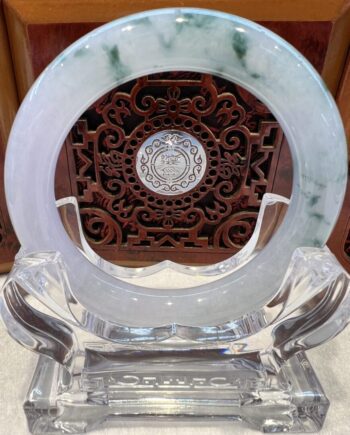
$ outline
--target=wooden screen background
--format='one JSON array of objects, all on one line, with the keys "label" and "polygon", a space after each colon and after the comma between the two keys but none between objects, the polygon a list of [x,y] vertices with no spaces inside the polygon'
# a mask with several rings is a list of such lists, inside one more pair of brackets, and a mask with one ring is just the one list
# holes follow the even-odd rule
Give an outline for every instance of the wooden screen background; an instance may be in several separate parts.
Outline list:
[{"label": "wooden screen background", "polygon": [[[161,261],[166,258],[193,263],[212,262],[214,258],[224,258],[238,252],[252,236],[263,194],[272,190],[283,140],[283,132],[268,108],[247,91],[226,80],[210,75],[186,72],[170,72],[139,78],[115,89],[104,96],[87,110],[74,126],[66,141],[73,194],[78,198],[84,231],[92,247],[105,257],[115,260]],[[165,129],[177,129],[191,134],[203,145],[207,155],[207,170],[200,184],[185,194],[173,196],[158,195],[147,189],[139,179],[136,170],[136,155],[139,148],[148,137]]]}]

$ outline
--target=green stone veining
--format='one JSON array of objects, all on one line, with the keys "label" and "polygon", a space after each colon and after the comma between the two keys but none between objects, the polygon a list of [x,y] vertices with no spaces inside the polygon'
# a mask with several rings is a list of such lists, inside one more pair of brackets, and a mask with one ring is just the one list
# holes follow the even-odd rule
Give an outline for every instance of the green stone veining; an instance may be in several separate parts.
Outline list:
[{"label": "green stone veining", "polygon": [[245,34],[241,32],[237,31],[235,31],[233,35],[232,42],[232,47],[238,58],[241,62],[244,67],[245,65],[245,57],[247,52],[248,46],[247,38]]},{"label": "green stone veining", "polygon": [[126,76],[131,73],[131,72],[130,68],[121,61],[119,49],[117,45],[115,45],[111,47],[105,46],[103,47],[106,53],[107,53],[109,64],[112,69],[113,72],[116,79],[119,79]]},{"label": "green stone veining", "polygon": [[261,77],[259,73],[253,72],[249,72],[246,63],[246,57],[248,49],[248,39],[244,32],[239,31],[235,31],[232,38],[232,47],[243,68],[246,69],[250,76],[255,79],[259,79]]},{"label": "green stone veining", "polygon": [[145,25],[146,26],[151,26],[152,24],[152,23],[149,17],[145,16],[146,17],[140,17],[138,20],[137,25],[141,26]]},{"label": "green stone veining", "polygon": [[161,46],[166,50],[168,50],[172,48],[174,41],[172,38],[169,38],[167,41],[164,34],[159,32],[158,34],[157,32],[158,39]]},{"label": "green stone veining", "polygon": [[84,56],[88,54],[88,49],[87,47],[83,47],[79,49],[74,52],[74,57],[79,57],[77,58]]},{"label": "green stone veining", "polygon": [[186,13],[179,17],[184,19],[183,20],[179,19],[175,22],[178,24],[185,25],[189,25],[195,27],[199,29],[207,28],[212,25],[212,24],[215,20],[215,18],[211,16],[207,15],[200,16],[196,14]]},{"label": "green stone veining", "polygon": [[324,215],[320,213],[310,213],[310,218],[313,218],[317,220],[317,221],[321,221],[324,220]]},{"label": "green stone veining", "polygon": [[321,197],[320,195],[311,195],[309,199],[308,203],[310,206],[311,207],[315,206],[317,204]]}]

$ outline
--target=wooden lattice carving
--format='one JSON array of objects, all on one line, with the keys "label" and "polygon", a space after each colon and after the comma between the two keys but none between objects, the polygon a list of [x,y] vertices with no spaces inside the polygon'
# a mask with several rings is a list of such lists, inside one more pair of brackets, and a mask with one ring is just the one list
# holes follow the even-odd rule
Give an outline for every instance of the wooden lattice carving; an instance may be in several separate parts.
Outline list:
[{"label": "wooden lattice carving", "polygon": [[[109,259],[138,258],[156,260],[167,258],[182,259],[181,254],[196,254],[190,259],[196,262],[204,262],[206,253],[220,253],[228,256],[242,248],[252,234],[263,194],[271,189],[283,137],[283,132],[268,108],[247,91],[223,79],[204,74],[172,72],[152,75],[129,82],[113,90],[92,105],[75,124],[67,140],[67,145],[73,191],[78,199],[84,230],[89,241],[95,250]],[[139,179],[136,169],[136,153],[144,141],[150,136],[165,129],[176,129],[189,133],[202,144],[206,152],[208,164],[203,179],[193,190],[181,195],[165,197],[147,189]]]}]

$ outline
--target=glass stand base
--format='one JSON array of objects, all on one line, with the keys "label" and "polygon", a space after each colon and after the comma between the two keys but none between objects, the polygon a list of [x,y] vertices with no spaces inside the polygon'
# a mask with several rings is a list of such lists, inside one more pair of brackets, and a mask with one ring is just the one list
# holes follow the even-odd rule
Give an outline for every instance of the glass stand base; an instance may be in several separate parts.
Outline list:
[{"label": "glass stand base", "polygon": [[109,350],[97,345],[86,349],[85,354],[76,356],[71,373],[54,361],[44,356],[40,356],[24,406],[30,430],[33,434],[52,433],[83,433],[93,429],[118,425],[126,421],[147,423],[150,418],[160,423],[168,419],[187,419],[198,420],[215,419],[241,422],[264,432],[315,432],[321,429],[329,406],[329,402],[308,360],[302,351],[280,365],[272,355],[255,353],[239,356],[233,355],[226,349],[158,350]]}]

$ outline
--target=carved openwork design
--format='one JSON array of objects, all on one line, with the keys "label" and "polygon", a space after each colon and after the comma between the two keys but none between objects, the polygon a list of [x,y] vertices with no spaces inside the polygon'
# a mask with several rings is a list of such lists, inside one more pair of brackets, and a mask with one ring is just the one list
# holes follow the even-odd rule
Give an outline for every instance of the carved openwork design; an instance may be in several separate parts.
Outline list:
[{"label": "carved openwork design", "polygon": [[[84,230],[94,249],[126,251],[178,251],[223,252],[230,255],[242,248],[253,232],[263,194],[271,189],[283,136],[281,129],[268,108],[247,91],[223,79],[204,74],[170,72],[143,77],[125,84],[113,90],[92,105],[76,123],[67,139],[73,189],[78,199]],[[175,130],[191,136],[201,145],[206,158],[206,165],[197,185],[190,190],[167,196],[141,181],[137,165],[137,156],[141,147],[154,135],[162,135],[165,130]]]}]

